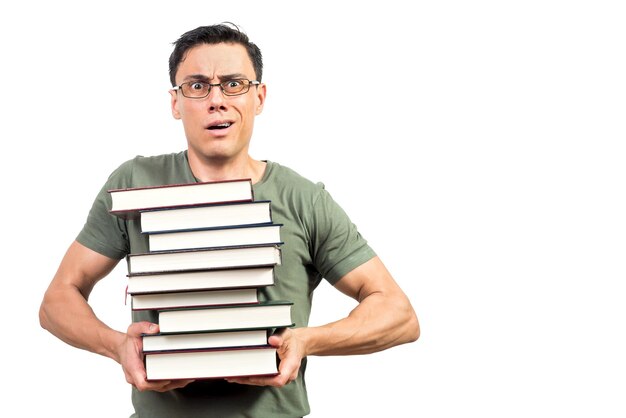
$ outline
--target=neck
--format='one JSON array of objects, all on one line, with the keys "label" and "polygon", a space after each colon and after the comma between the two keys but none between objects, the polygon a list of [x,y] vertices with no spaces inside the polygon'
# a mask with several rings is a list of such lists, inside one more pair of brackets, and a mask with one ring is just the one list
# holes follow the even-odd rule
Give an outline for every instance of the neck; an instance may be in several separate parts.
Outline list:
[{"label": "neck", "polygon": [[260,181],[264,173],[266,163],[254,159],[247,155],[241,158],[233,159],[201,159],[192,153],[188,153],[189,164],[193,174],[198,180],[203,182],[229,180],[235,179],[250,178],[253,184]]}]

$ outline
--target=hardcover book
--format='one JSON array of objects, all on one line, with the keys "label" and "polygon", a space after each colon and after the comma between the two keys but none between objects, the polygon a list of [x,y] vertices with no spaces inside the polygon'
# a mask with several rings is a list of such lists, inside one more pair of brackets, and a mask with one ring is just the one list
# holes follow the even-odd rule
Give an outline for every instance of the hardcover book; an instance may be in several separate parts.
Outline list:
[{"label": "hardcover book", "polygon": [[148,380],[173,379],[202,379],[258,375],[274,375],[278,373],[276,348],[269,346],[261,347],[246,347],[176,352],[153,352],[145,354],[145,366]]},{"label": "hardcover book", "polygon": [[185,249],[260,245],[265,244],[281,244],[280,232],[281,224],[256,224],[239,226],[196,229],[153,233],[148,234],[149,245],[150,251],[163,251]]},{"label": "hardcover book", "polygon": [[259,301],[258,288],[275,284],[275,267],[281,264],[281,224],[272,223],[271,201],[254,201],[251,179],[109,190],[112,202],[111,213],[124,219],[138,219],[142,233],[147,235],[149,252],[127,254],[128,282],[127,292],[131,298],[131,310],[135,312],[143,310],[156,311],[160,333],[142,335],[145,366],[148,380],[167,379],[205,379],[235,376],[273,375],[278,373],[278,361],[275,348],[267,344],[268,334],[276,328],[295,326],[291,317],[292,301]]},{"label": "hardcover book", "polygon": [[268,301],[250,305],[231,305],[215,307],[191,308],[158,310],[158,324],[162,333],[179,332],[194,332],[214,330],[230,330],[252,328],[272,328],[293,326],[291,315],[292,302],[286,301]]},{"label": "hardcover book", "polygon": [[199,204],[252,201],[254,199],[251,179],[239,179],[226,181],[193,183],[119,189],[113,189],[108,191],[112,200],[111,213],[121,217],[130,219],[139,217],[140,211],[149,209],[166,208]]},{"label": "hardcover book", "polygon": [[207,291],[190,291],[170,293],[163,293],[141,294],[131,295],[131,310],[150,310],[171,308],[192,307],[237,304],[247,304],[258,303],[258,299],[257,290],[253,288],[243,288],[241,289],[211,290]]},{"label": "hardcover book", "polygon": [[209,269],[220,269],[244,267],[267,266],[281,264],[281,253],[278,245],[265,245],[260,246],[213,248],[186,250],[179,250],[131,254],[127,255],[128,270],[129,274],[144,273],[157,273],[171,271],[183,271]]},{"label": "hardcover book", "polygon": [[262,266],[264,267],[230,269],[189,271],[162,273],[128,274],[127,294],[138,294],[173,292],[179,292],[183,291],[237,288],[269,286],[275,284],[275,274],[273,266]]},{"label": "hardcover book", "polygon": [[145,233],[204,228],[271,223],[271,201],[252,201],[250,202],[205,205],[188,206],[184,207],[144,211],[140,213],[141,231]]},{"label": "hardcover book", "polygon": [[249,329],[244,330],[217,332],[183,333],[169,334],[163,333],[143,335],[143,352],[164,351],[174,351],[200,349],[249,346],[258,346],[267,345],[268,331],[265,329]]}]

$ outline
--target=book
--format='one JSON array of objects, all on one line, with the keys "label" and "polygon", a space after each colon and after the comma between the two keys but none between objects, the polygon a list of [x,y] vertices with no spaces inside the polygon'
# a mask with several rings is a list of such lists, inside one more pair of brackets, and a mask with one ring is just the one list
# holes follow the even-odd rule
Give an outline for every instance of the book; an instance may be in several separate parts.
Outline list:
[{"label": "book", "polygon": [[198,204],[253,201],[254,198],[251,179],[238,179],[234,180],[153,186],[117,189],[108,190],[112,201],[111,213],[124,218],[137,218],[142,210],[161,208],[168,208]]},{"label": "book", "polygon": [[148,234],[148,238],[150,251],[160,251],[201,248],[239,246],[246,246],[264,244],[281,244],[280,231],[282,224],[258,224],[251,225],[196,229],[153,233]]},{"label": "book", "polygon": [[215,330],[230,330],[252,328],[273,328],[294,326],[291,317],[291,308],[293,303],[289,301],[265,301],[250,305],[231,305],[215,307],[168,309],[158,310],[158,323],[162,333],[174,333]]},{"label": "book", "polygon": [[249,346],[261,346],[267,344],[268,333],[268,329],[249,329],[244,330],[217,332],[185,333],[173,334],[157,333],[159,334],[143,334],[143,352],[184,350]]},{"label": "book", "polygon": [[272,223],[271,201],[253,201],[249,202],[205,205],[201,205],[173,208],[147,210],[140,213],[141,231],[145,233],[215,227]]},{"label": "book", "polygon": [[249,304],[258,302],[257,290],[253,288],[244,288],[240,289],[217,290],[203,291],[190,291],[171,293],[163,293],[141,294],[131,295],[131,310],[137,310],[175,308],[235,304]]},{"label": "book", "polygon": [[295,325],[291,317],[292,301],[258,301],[259,287],[275,285],[275,268],[282,262],[280,231],[282,224],[273,224],[270,201],[255,201],[251,179],[238,180],[109,190],[112,204],[110,213],[125,219],[137,219],[142,233],[147,235],[148,252],[127,254],[128,283],[127,292],[131,298],[131,310],[135,312],[145,310],[156,311],[159,334],[142,336],[144,360],[148,380],[169,379],[204,379],[234,376],[273,375],[278,373],[276,349],[266,344],[271,329]]},{"label": "book", "polygon": [[129,274],[150,272],[155,273],[173,271],[234,268],[277,265],[281,263],[281,256],[280,247],[276,245],[265,245],[261,246],[194,249],[190,250],[178,250],[130,254],[126,256]]},{"label": "book", "polygon": [[136,294],[174,292],[197,290],[202,290],[269,286],[275,284],[275,274],[273,265],[264,267],[216,270],[189,271],[151,274],[128,274],[127,293],[132,295]]},{"label": "book", "polygon": [[175,352],[158,352],[146,353],[144,357],[147,380],[202,379],[258,375],[274,375],[278,373],[276,348],[267,345],[262,347],[245,347]]}]

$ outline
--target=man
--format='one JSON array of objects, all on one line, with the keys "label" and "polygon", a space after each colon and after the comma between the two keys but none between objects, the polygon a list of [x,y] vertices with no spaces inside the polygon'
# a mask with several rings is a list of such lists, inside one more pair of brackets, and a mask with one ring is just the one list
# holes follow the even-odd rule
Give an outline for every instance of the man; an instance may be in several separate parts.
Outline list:
[{"label": "man", "polygon": [[[314,184],[275,162],[254,160],[248,153],[255,117],[263,111],[267,87],[262,82],[261,50],[234,26],[216,25],[196,29],[181,35],[170,58],[171,104],[173,117],[182,121],[188,145],[185,152],[151,157],[138,157],[124,163],[111,175],[95,200],[84,227],[65,255],[44,297],[40,311],[40,320],[43,327],[68,344],[110,357],[121,364],[127,380],[133,387],[134,416],[165,417],[298,417],[309,413],[304,376],[307,355],[367,354],[417,340],[420,327],[410,302],[349,219],[320,184]],[[267,341],[277,348],[280,361],[278,375],[270,377],[248,377],[194,381],[186,380],[146,381],[141,349],[141,333],[158,333],[155,312],[133,313],[133,321],[125,333],[113,330],[97,318],[87,303],[88,296],[98,281],[106,276],[126,254],[147,252],[147,239],[140,234],[138,221],[125,221],[109,214],[111,201],[106,190],[117,188],[225,180],[251,177],[256,199],[272,201],[272,215],[275,222],[282,224],[283,262],[277,269],[276,284],[260,292],[263,299],[286,299],[294,302],[293,313],[295,328],[281,329]],[[359,304],[347,317],[321,327],[307,327],[313,291],[323,277]]]}]

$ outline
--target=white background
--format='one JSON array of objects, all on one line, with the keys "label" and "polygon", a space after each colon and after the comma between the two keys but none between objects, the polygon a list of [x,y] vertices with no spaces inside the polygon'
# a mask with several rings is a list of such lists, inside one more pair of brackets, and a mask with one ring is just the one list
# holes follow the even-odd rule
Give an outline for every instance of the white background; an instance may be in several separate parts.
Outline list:
[{"label": "white background", "polygon": [[[251,155],[288,165],[312,180],[321,181],[352,218],[411,299],[422,325],[420,341],[366,357],[311,358],[307,378],[313,417],[377,416],[386,417],[623,417],[626,368],[624,253],[626,249],[625,206],[626,15],[621,1],[466,1],[386,2],[210,2],[176,1],[164,6],[145,1],[3,3],[0,10],[2,182],[3,253],[2,350],[3,355],[2,408],[13,416],[120,417],[131,414],[130,392],[119,366],[111,360],[66,345],[39,328],[37,313],[40,300],[65,251],[82,226],[96,192],[116,165],[138,154],[149,155],[185,149],[182,126],[170,116],[167,65],[172,42],[188,29],[228,20],[239,24],[263,50],[268,94],[264,113],[258,117]],[[124,305],[125,273],[123,263],[94,290],[91,303],[98,316],[116,329],[126,329],[130,309]],[[316,293],[312,324],[321,324],[346,315],[355,304],[325,284]]]}]

